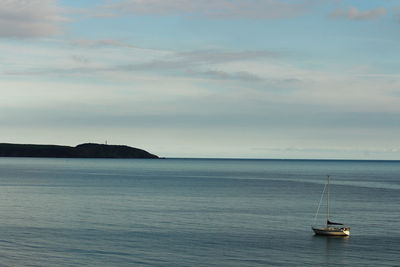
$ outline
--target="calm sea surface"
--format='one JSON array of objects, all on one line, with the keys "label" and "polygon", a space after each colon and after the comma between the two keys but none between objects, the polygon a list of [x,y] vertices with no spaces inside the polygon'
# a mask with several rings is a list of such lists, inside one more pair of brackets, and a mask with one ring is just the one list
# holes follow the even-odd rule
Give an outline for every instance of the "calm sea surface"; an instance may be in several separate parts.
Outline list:
[{"label": "calm sea surface", "polygon": [[[400,162],[346,161],[246,160],[214,160],[184,159],[139,160],[83,159],[50,159],[0,158],[0,266],[287,266],[400,266]],[[351,226],[352,235],[348,238],[330,238],[313,236],[311,228],[327,175],[332,177],[332,220],[344,222]]]}]

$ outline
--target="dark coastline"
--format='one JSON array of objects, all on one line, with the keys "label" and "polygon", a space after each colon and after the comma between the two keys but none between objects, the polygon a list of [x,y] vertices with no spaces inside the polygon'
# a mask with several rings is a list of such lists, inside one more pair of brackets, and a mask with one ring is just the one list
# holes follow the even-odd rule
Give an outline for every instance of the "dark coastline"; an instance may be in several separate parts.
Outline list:
[{"label": "dark coastline", "polygon": [[18,144],[0,143],[0,157],[32,157],[55,158],[139,158],[154,159],[159,157],[144,150],[123,145],[111,145],[88,143],[78,145],[74,147],[69,146],[53,145]]}]

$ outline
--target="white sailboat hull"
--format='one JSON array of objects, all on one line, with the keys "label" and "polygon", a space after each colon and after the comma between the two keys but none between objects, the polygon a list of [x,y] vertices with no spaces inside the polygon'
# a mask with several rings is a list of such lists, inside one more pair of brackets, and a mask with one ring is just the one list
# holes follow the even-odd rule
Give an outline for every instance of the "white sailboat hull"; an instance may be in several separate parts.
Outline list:
[{"label": "white sailboat hull", "polygon": [[330,227],[323,227],[319,228],[315,227],[312,227],[312,229],[316,235],[335,236],[348,236],[350,235],[350,231],[348,227],[344,228]]}]

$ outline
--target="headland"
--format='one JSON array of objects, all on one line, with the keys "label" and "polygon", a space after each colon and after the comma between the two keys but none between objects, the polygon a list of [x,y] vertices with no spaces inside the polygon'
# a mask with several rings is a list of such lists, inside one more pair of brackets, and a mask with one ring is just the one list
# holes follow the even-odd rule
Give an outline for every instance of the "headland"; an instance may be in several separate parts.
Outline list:
[{"label": "headland", "polygon": [[69,146],[53,145],[22,144],[21,144],[0,143],[0,157],[33,157],[56,158],[143,158],[154,159],[159,157],[141,149],[123,145],[113,145],[90,143],[81,144],[74,147]]}]

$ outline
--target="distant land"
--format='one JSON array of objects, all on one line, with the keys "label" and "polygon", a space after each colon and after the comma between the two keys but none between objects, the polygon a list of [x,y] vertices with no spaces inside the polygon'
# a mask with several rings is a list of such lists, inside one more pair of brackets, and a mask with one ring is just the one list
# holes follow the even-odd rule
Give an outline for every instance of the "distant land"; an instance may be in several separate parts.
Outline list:
[{"label": "distant land", "polygon": [[33,157],[56,158],[140,158],[153,159],[159,157],[144,150],[123,145],[112,145],[89,143],[81,144],[74,147],[67,146],[53,145],[18,144],[4,143],[0,143],[0,157]]}]

